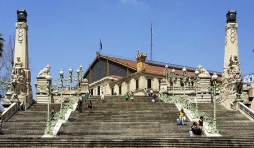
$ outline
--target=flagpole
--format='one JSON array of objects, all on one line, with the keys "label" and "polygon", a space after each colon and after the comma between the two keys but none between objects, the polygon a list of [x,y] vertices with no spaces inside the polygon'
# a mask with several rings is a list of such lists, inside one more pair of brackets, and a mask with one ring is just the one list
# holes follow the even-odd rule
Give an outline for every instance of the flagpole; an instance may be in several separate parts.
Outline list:
[{"label": "flagpole", "polygon": [[100,48],[99,46],[100,49],[99,50],[101,54],[102,47],[102,43],[100,38]]},{"label": "flagpole", "polygon": [[151,47],[150,56],[150,60],[152,60],[152,45],[153,47],[152,42],[152,34],[153,36],[152,27],[152,22],[151,24]]}]

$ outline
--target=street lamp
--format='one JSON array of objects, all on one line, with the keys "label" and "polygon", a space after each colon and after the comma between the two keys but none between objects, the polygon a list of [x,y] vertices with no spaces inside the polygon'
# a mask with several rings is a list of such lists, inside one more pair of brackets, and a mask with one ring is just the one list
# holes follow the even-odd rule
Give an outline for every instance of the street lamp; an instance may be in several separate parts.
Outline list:
[{"label": "street lamp", "polygon": [[48,102],[48,114],[46,127],[45,132],[46,135],[52,135],[51,127],[50,116],[50,104],[51,102],[49,101],[51,97],[50,98],[51,94],[51,83],[50,85],[52,78],[50,74],[49,72],[48,75],[46,77],[47,82],[46,86],[47,88]]},{"label": "street lamp", "polygon": [[63,107],[62,102],[63,104],[63,98],[62,94],[63,90],[63,84],[64,76],[64,72],[61,68],[60,73],[60,78],[56,80],[55,81],[55,82],[60,81],[59,85],[60,84],[61,95],[60,96],[61,100],[59,101],[61,102],[60,113],[59,117],[60,119],[64,119],[63,111]]},{"label": "street lamp", "polygon": [[174,86],[177,79],[177,76],[175,74],[175,70],[173,67],[172,72],[170,76],[171,81],[172,83],[173,91],[172,95],[174,99]]},{"label": "street lamp", "polygon": [[62,73],[62,80],[66,82],[70,82],[66,84],[67,89],[69,87],[70,94],[69,99],[70,97],[69,101],[70,100],[72,96],[71,93],[72,87],[72,83],[73,75],[72,74],[73,70],[70,66],[69,71],[69,75],[65,77],[64,78],[64,73],[61,69],[60,74],[60,78]]},{"label": "street lamp", "polygon": [[82,66],[81,64],[78,70],[77,68],[77,75],[72,77],[76,78],[74,80],[78,82],[78,94],[77,92],[78,96],[78,100],[80,95],[81,83],[82,77],[84,73],[83,68],[82,70]]},{"label": "street lamp", "polygon": [[168,81],[170,72],[168,68],[168,65],[165,65],[164,75],[165,75],[167,81]]},{"label": "street lamp", "polygon": [[218,77],[216,73],[214,73],[211,79],[213,83],[213,86],[211,86],[213,95],[214,109],[214,116],[213,120],[212,133],[215,134],[219,133],[218,129],[217,131],[216,118],[216,90],[219,88],[219,84],[218,86],[217,81]]},{"label": "street lamp", "polygon": [[199,72],[196,68],[195,73],[195,81],[194,79],[195,86],[196,96],[195,101],[196,103],[195,116],[198,117],[198,103],[197,92],[198,86],[200,79],[198,75],[199,75]]},{"label": "street lamp", "polygon": [[182,80],[184,87],[184,98],[185,96],[185,84],[187,80],[188,77],[186,73],[186,69],[187,68],[183,67],[182,72],[183,72],[181,76],[180,74],[180,77]]}]

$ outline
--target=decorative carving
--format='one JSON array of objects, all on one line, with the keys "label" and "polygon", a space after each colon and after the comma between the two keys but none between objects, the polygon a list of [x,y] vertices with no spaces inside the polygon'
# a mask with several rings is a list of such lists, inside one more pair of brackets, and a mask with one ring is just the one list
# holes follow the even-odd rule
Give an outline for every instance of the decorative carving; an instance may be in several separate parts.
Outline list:
[{"label": "decorative carving", "polygon": [[228,94],[241,94],[242,92],[242,78],[240,68],[239,69],[240,63],[237,56],[236,55],[232,56],[232,54],[229,60],[229,64],[228,67],[224,69],[222,77],[223,77],[223,81],[222,82],[225,87],[227,95]]},{"label": "decorative carving", "polygon": [[49,75],[48,74],[50,71],[51,66],[48,64],[49,65],[45,65],[47,66],[39,72],[38,77],[43,76]]},{"label": "decorative carving", "polygon": [[202,65],[198,65],[198,67],[197,67],[200,75],[206,76],[210,76],[209,72],[206,72],[208,71],[204,69]]},{"label": "decorative carving", "polygon": [[23,67],[23,63],[21,61],[19,56],[17,56],[17,60],[14,64],[14,67],[12,68],[18,68]]}]

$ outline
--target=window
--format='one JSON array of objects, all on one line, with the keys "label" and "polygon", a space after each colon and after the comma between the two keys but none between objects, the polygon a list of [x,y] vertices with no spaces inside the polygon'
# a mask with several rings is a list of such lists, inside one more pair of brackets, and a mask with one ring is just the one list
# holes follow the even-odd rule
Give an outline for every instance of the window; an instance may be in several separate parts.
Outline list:
[{"label": "window", "polygon": [[114,88],[111,88],[111,95],[114,95]]},{"label": "window", "polygon": [[97,91],[97,95],[100,95],[100,87],[99,85],[97,89],[99,89]]},{"label": "window", "polygon": [[121,86],[119,84],[119,95],[121,95]]},{"label": "window", "polygon": [[151,85],[151,83],[152,79],[147,79],[147,88],[152,88]]},{"label": "window", "polygon": [[137,78],[136,83],[136,88],[138,91],[139,86],[139,82]]}]

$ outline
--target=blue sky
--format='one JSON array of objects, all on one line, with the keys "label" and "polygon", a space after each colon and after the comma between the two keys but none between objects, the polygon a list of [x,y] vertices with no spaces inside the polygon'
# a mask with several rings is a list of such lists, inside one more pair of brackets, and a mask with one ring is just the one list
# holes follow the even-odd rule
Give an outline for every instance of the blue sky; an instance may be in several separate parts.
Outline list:
[{"label": "blue sky", "polygon": [[150,60],[150,24],[153,23],[153,60],[192,67],[197,67],[200,63],[206,69],[221,72],[223,68],[225,35],[226,15],[228,10],[233,9],[237,11],[238,32],[239,46],[239,57],[241,64],[242,75],[254,72],[253,64],[254,56],[253,50],[254,46],[253,36],[254,34],[254,0],[214,0],[210,1],[202,0],[74,0],[70,1],[64,0],[27,0],[23,1],[17,0],[0,0],[1,14],[0,32],[4,34],[4,38],[8,40],[9,36],[15,34],[15,26],[17,15],[16,11],[21,8],[24,8],[28,14],[29,55],[31,58],[32,83],[33,85],[40,70],[44,68],[47,64],[51,64],[51,73],[54,79],[59,78],[59,71],[62,67],[66,75],[70,66],[76,71],[80,64],[83,65],[84,71],[94,59],[99,48],[100,38],[103,45],[102,53],[115,56],[133,59],[137,53],[138,47],[142,53],[147,53]]}]

